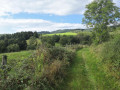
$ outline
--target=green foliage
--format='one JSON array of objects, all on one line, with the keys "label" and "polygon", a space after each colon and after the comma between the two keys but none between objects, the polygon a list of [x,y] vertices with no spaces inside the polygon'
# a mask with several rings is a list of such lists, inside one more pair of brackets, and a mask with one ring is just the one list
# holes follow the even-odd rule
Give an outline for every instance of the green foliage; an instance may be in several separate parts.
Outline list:
[{"label": "green foliage", "polygon": [[34,37],[38,38],[39,36],[37,32],[34,32],[33,35]]},{"label": "green foliage", "polygon": [[86,45],[90,45],[92,43],[91,39],[91,35],[83,34],[84,33],[79,33],[77,34],[78,42],[81,44]]},{"label": "green foliage", "polygon": [[32,38],[31,36],[27,43],[28,44],[27,47],[28,50],[33,50],[37,48],[37,41],[36,37],[32,36]]},{"label": "green foliage", "polygon": [[117,6],[113,5],[115,4],[110,1],[112,0],[100,0],[98,1],[94,1],[86,6],[87,9],[85,13],[84,14],[85,18],[83,20],[84,24],[85,23],[90,27],[94,27],[93,36],[95,40],[96,38],[95,42],[97,43],[101,43],[107,40],[108,40],[109,36],[108,32],[108,28],[107,25],[112,24],[113,24],[120,19],[120,14],[119,10],[120,10]]},{"label": "green foliage", "polygon": [[[7,90],[21,90],[25,89],[36,90],[42,89],[40,90],[52,90],[56,88],[63,80],[66,74],[66,70],[69,65],[70,61],[74,58],[75,53],[64,49],[65,48],[58,48],[56,47],[48,48],[43,45],[41,45],[39,49],[37,49],[35,53],[28,58],[23,60],[13,60],[18,62],[10,62],[13,63],[9,70],[0,68],[0,76],[4,78],[1,78],[0,81],[0,88],[3,90],[4,90],[4,87]],[[4,70],[7,70],[5,74],[4,75]]]},{"label": "green foliage", "polygon": [[120,86],[119,79],[114,79],[116,78],[109,73],[111,72],[106,71],[106,67],[107,68],[105,64],[105,63],[102,62],[102,58],[100,58],[96,57],[96,54],[98,53],[90,52],[92,51],[87,48],[85,48],[81,51],[82,53],[82,55],[85,62],[87,73],[88,71],[88,77],[94,87],[95,90],[97,89],[100,90],[119,90],[120,88]]},{"label": "green foliage", "polygon": [[4,40],[0,40],[0,53],[7,51],[6,50],[6,42]]},{"label": "green foliage", "polygon": [[59,43],[64,46],[68,43],[68,41],[67,36],[63,36],[62,38],[61,36]]},{"label": "green foliage", "polygon": [[17,44],[12,44],[8,46],[7,49],[8,52],[16,52],[20,50],[19,45]]},{"label": "green foliage", "polygon": [[37,39],[38,37],[38,36],[37,32],[18,32],[20,33],[9,34],[5,34],[1,36],[0,37],[0,47],[1,45],[0,49],[0,53],[4,52],[8,52],[7,49],[8,51],[7,47],[9,46],[10,49],[10,45],[15,44],[19,45],[20,50],[26,50],[27,46],[26,40],[27,40],[32,36],[36,37]]},{"label": "green foliage", "polygon": [[120,36],[116,36],[114,39],[106,43],[105,42],[104,48],[102,52],[103,61],[105,61],[109,63],[112,63],[114,71],[115,70],[119,70],[120,68]]},{"label": "green foliage", "polygon": [[55,45],[55,40],[57,39],[50,36],[44,36],[42,37],[41,38],[41,42],[47,46],[48,47],[56,46]]},{"label": "green foliage", "polygon": [[79,32],[77,36],[61,36],[59,42],[61,45],[66,46],[64,45],[77,44],[81,44],[85,45],[86,44],[90,45],[91,43],[91,36],[89,35],[87,35],[80,33]]},{"label": "green foliage", "polygon": [[52,36],[52,38],[53,38],[55,42],[59,42],[60,38],[60,36],[55,34],[55,35]]}]

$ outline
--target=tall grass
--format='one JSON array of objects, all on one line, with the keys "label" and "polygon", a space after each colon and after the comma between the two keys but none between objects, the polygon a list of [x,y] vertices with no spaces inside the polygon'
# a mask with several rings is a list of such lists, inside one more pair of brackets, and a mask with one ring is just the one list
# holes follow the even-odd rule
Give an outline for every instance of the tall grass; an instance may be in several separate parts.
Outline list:
[{"label": "tall grass", "polygon": [[115,36],[117,37],[113,37],[115,38],[109,41],[110,42],[105,43],[104,47],[101,53],[101,55],[103,58],[103,62],[104,62],[108,65],[109,69],[108,71],[112,73],[112,75],[118,79],[119,81],[120,77],[120,36]]},{"label": "tall grass", "polygon": [[90,81],[91,81],[92,84],[93,82],[94,90],[119,90],[120,88],[117,80],[111,75],[106,71],[105,70],[106,67],[104,65],[101,59],[96,57],[94,54],[96,53],[92,53],[88,50],[90,49],[84,49],[83,53],[83,57],[85,61],[86,67]]},{"label": "tall grass", "polygon": [[43,45],[41,45],[41,47],[37,49],[35,53],[32,54],[29,58],[22,60],[18,62],[17,63],[17,59],[15,63],[12,68],[9,64],[2,69],[0,67],[0,77],[3,77],[1,78],[0,79],[0,89],[3,90],[4,90],[4,87],[7,90],[21,90],[25,89],[34,90],[48,90],[48,89],[52,90],[56,88],[63,80],[66,75],[66,70],[69,65],[69,63],[73,60],[75,53],[70,51],[63,49],[65,48],[56,47],[48,48]]}]

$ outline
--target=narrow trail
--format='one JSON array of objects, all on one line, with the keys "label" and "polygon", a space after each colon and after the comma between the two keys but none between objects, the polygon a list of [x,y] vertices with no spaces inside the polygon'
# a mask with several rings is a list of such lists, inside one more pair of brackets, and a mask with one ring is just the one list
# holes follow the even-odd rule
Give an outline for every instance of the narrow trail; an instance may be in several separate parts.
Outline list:
[{"label": "narrow trail", "polygon": [[69,67],[68,75],[65,80],[65,82],[61,85],[60,90],[120,90],[120,88],[117,83],[115,79],[112,77],[107,75],[107,74],[104,70],[102,66],[102,64],[100,60],[96,58],[93,54],[91,54],[88,48],[83,48],[83,49],[78,51],[76,55],[76,57],[72,64],[70,68]]}]

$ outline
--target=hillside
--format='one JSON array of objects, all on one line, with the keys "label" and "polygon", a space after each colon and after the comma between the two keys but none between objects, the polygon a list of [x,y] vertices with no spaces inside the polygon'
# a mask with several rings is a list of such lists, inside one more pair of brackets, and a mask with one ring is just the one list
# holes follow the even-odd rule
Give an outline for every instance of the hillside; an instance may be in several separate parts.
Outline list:
[{"label": "hillside", "polygon": [[[111,47],[116,49],[119,50],[119,44],[117,44],[119,41],[119,28],[113,32],[110,32],[111,37],[109,41],[103,43],[98,45],[91,44],[85,42],[90,42],[88,38],[88,36],[90,37],[91,36],[91,32],[83,32],[75,33],[71,32],[54,34],[48,34],[44,35],[40,38],[33,38],[33,37],[26,41],[28,45],[32,44],[34,41],[39,42],[40,47],[35,50],[17,52],[5,53],[1,53],[0,56],[0,64],[2,59],[2,55],[7,55],[8,61],[7,63],[8,67],[12,70],[8,71],[8,76],[10,77],[5,84],[1,83],[1,85],[4,85],[8,88],[18,88],[12,81],[15,77],[18,78],[14,81],[17,83],[17,86],[21,85],[26,89],[30,89],[30,87],[37,89],[40,88],[44,88],[42,89],[48,88],[51,90],[54,88],[58,90],[86,90],[118,90],[120,89],[119,74],[119,69],[116,69],[116,71],[113,71],[115,67],[114,67],[114,63],[118,64],[116,63],[118,62],[113,62],[110,64],[111,63],[107,62],[111,60],[110,56],[114,56],[114,54],[116,55],[115,59],[119,61],[119,51],[113,53]],[[50,46],[53,44],[50,42],[45,40],[53,39],[53,41],[58,39],[56,39],[60,34],[59,38],[63,38],[63,40],[71,40],[70,46],[68,41],[68,45],[63,45],[59,42],[56,42],[56,47]],[[78,37],[80,41],[80,42],[75,44],[74,40],[77,39],[78,42]],[[23,80],[18,76],[21,75],[21,74],[25,76]],[[6,86],[9,81],[13,87],[9,86]],[[32,86],[31,85],[36,82],[40,81],[38,82],[44,82],[42,83],[38,83]],[[112,51],[110,53],[106,53],[107,52],[105,51],[110,50]],[[43,77],[47,78],[47,81],[44,81]],[[17,80],[21,80],[21,84],[19,84]],[[105,47],[110,43],[114,43],[109,46]],[[117,47],[113,47],[115,42],[116,43]],[[108,61],[104,61],[102,60],[106,59],[107,56]],[[54,86],[51,84],[55,84],[57,82],[58,84]],[[27,87],[24,87],[24,82],[26,85],[27,83]],[[105,56],[101,53],[105,53],[107,55]],[[40,78],[42,78],[36,80],[35,77]],[[109,68],[113,68],[110,72]],[[2,69],[0,69],[1,74],[2,73]],[[26,79],[30,77],[30,80]],[[49,46],[46,47],[45,44]],[[71,43],[74,43],[73,46]],[[44,84],[44,87],[41,85]],[[56,75],[58,79],[56,79]],[[27,82],[24,80],[28,80]],[[32,81],[28,83],[28,81]],[[42,43],[47,42],[44,44]],[[49,81],[50,79],[50,82],[46,82]],[[4,87],[0,86],[2,88]]]},{"label": "hillside", "polygon": [[51,32],[47,31],[42,31],[37,33],[40,34],[52,34],[63,33],[67,33],[71,32],[76,33],[83,31],[91,31],[93,29],[64,29],[62,30],[56,30]]}]

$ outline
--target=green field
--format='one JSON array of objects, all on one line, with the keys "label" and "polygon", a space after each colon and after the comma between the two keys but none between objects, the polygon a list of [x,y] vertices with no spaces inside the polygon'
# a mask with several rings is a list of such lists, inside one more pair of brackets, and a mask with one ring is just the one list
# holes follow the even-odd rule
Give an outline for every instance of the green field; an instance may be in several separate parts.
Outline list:
[{"label": "green field", "polygon": [[77,33],[71,32],[67,32],[65,33],[60,33],[50,34],[46,34],[42,36],[46,36],[59,35],[77,35]]},{"label": "green field", "polygon": [[33,51],[20,51],[22,52],[18,52],[4,53],[0,54],[0,64],[2,60],[2,55],[7,55],[8,63],[12,61],[10,60],[23,60],[27,58],[31,55],[32,55]]}]

